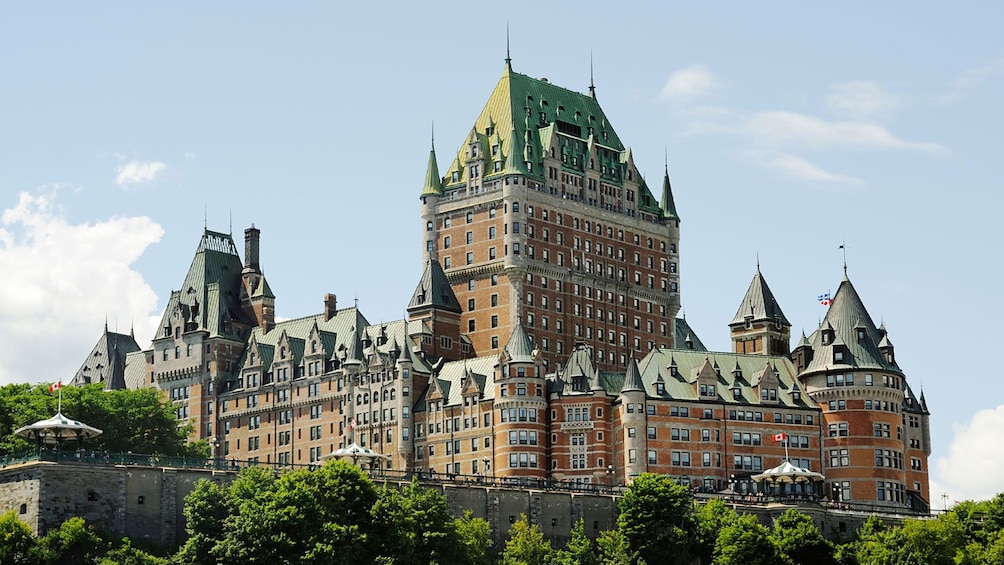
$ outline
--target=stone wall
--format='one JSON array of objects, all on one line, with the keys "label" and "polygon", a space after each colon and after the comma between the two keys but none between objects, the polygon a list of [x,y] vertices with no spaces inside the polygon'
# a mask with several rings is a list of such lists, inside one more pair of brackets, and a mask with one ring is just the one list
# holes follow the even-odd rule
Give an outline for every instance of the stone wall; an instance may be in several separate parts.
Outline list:
[{"label": "stone wall", "polygon": [[[0,468],[0,512],[11,511],[40,535],[57,528],[67,519],[78,515],[101,531],[169,547],[180,545],[185,540],[184,500],[202,478],[225,484],[236,476],[235,471],[224,471],[66,462],[34,462]],[[613,495],[506,488],[492,486],[431,483],[424,486],[436,489],[446,497],[451,513],[460,517],[467,511],[490,522],[494,548],[504,547],[510,525],[524,515],[543,532],[556,548],[564,546],[576,521],[583,519],[586,534],[592,536],[616,527],[619,497]],[[813,505],[795,507],[811,517],[826,537],[836,540],[849,539],[870,514]],[[732,504],[735,511],[754,514],[767,526],[790,506],[778,504],[764,505]],[[902,516],[881,516],[889,524],[899,524]],[[408,483],[389,481],[400,486]]]}]

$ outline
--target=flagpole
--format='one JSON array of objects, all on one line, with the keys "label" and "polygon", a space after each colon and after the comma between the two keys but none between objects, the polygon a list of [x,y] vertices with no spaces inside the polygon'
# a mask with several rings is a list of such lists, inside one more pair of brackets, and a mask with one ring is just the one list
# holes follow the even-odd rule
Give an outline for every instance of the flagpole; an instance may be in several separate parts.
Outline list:
[{"label": "flagpole", "polygon": [[790,461],[788,454],[788,436],[785,432],[784,437],[784,441],[785,455],[785,459],[786,461]]}]

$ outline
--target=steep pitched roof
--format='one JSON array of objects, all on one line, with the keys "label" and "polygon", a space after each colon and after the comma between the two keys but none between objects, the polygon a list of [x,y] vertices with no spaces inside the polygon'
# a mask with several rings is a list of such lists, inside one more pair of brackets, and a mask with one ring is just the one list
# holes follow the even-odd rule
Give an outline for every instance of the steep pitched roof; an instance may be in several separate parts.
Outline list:
[{"label": "steep pitched roof", "polygon": [[517,323],[512,332],[509,340],[504,350],[512,363],[533,363],[535,359],[533,343],[521,323]]},{"label": "steep pitched roof", "polygon": [[670,219],[679,220],[673,196],[667,167],[665,171],[663,182],[662,194],[660,202],[660,207],[665,218]]},{"label": "steep pitched roof", "polygon": [[625,373],[625,378],[620,391],[621,395],[627,392],[644,392],[645,388],[643,384],[636,359],[633,356]]},{"label": "steep pitched roof", "polygon": [[[679,317],[675,319],[675,336],[674,347],[681,349],[685,348],[695,351],[707,351],[706,347],[697,335],[695,331],[691,328],[684,317]],[[688,340],[690,341],[690,346],[685,345]]]},{"label": "steep pitched roof", "polygon": [[438,171],[438,167],[434,145],[430,149],[430,151],[425,180],[421,194],[422,197],[429,196],[437,196],[442,194],[442,185],[441,178]]},{"label": "steep pitched roof", "polygon": [[140,346],[133,335],[109,331],[106,323],[103,332],[68,384],[78,385],[96,382],[103,382],[105,390],[114,390],[126,388],[126,356],[140,350]]},{"label": "steep pitched roof", "polygon": [[[804,373],[808,373],[841,367],[892,371],[903,374],[895,362],[889,363],[879,350],[879,344],[884,341],[888,343],[885,332],[876,327],[852,283],[845,275],[819,328],[809,338],[813,352],[813,356]],[[835,346],[845,347],[849,353],[842,362],[835,364],[833,350]],[[823,344],[823,336],[824,330],[833,330],[834,342]],[[860,340],[858,334],[859,330],[864,333]]]},{"label": "steep pitched roof", "polygon": [[734,318],[730,323],[729,326],[744,324],[747,317],[752,317],[752,322],[780,320],[782,324],[790,327],[790,323],[785,316],[767,284],[758,267],[756,272]]},{"label": "steep pitched roof", "polygon": [[69,384],[77,386],[92,383],[103,383],[106,390],[116,390],[126,388],[125,374],[126,366],[126,358],[129,354],[140,351],[140,348],[132,335],[109,332],[106,324],[104,331],[72,379]]},{"label": "steep pitched roof", "polygon": [[[250,321],[245,319],[240,302],[243,265],[231,235],[207,230],[203,234],[191,265],[180,290],[172,292],[162,317],[160,328],[170,326],[170,317],[177,307],[181,307],[194,321],[198,328],[208,331],[210,337],[227,337],[240,340],[239,329],[233,325],[233,321],[250,325]],[[197,309],[191,308],[198,303]]]},{"label": "steep pitched roof", "polygon": [[409,311],[426,308],[437,308],[461,314],[462,309],[442,268],[437,260],[430,260],[427,264],[417,287],[408,306]]}]

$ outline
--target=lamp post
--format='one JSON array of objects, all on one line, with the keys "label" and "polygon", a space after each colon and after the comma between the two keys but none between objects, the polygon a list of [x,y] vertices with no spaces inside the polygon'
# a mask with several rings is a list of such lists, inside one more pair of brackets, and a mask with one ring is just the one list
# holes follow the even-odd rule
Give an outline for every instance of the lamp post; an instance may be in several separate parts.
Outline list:
[{"label": "lamp post", "polygon": [[607,477],[607,481],[611,489],[613,488],[615,479],[614,477],[615,473],[615,470],[612,464],[608,464],[605,471]]},{"label": "lamp post", "polygon": [[483,461],[484,476],[488,478],[489,472],[491,469],[491,461],[488,457],[484,457],[482,461]]},{"label": "lamp post", "polygon": [[219,459],[219,451],[220,443],[219,438],[214,436],[215,437],[210,438],[210,445],[212,450],[212,454],[213,462],[214,467],[218,467]]}]

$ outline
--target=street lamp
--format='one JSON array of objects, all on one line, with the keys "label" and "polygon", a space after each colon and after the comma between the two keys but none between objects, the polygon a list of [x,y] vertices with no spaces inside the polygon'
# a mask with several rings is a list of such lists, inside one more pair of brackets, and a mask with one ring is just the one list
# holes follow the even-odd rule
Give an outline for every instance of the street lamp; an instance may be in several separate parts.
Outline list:
[{"label": "street lamp", "polygon": [[608,481],[610,487],[614,487],[614,478],[615,470],[612,464],[608,464],[605,471]]},{"label": "street lamp", "polygon": [[214,466],[218,466],[219,458],[219,451],[220,443],[219,438],[214,436],[215,437],[210,438],[210,444],[212,448],[212,455]]},{"label": "street lamp", "polygon": [[482,459],[484,466],[484,475],[487,477],[491,468],[490,463],[491,463],[490,458],[486,457]]}]

